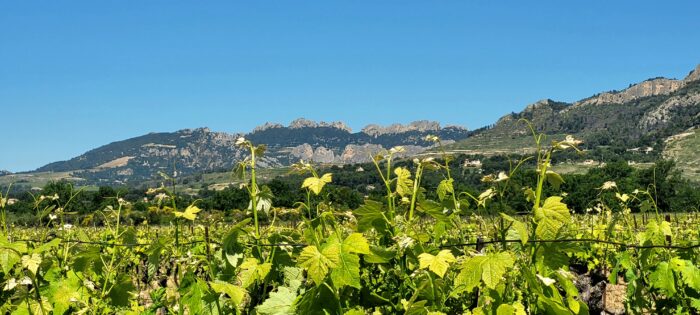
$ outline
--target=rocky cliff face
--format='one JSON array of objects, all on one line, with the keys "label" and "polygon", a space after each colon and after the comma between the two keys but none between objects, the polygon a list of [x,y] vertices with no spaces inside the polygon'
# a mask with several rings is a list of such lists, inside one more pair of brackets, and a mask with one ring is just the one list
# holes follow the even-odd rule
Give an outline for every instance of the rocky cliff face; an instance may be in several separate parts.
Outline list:
[{"label": "rocky cliff face", "polygon": [[[372,156],[383,150],[391,149],[378,144],[364,144],[360,145],[354,144],[349,144],[341,150],[335,149],[335,150],[321,146],[314,149],[310,144],[306,143],[293,148],[292,147],[291,154],[294,158],[318,163],[331,164],[352,164],[369,162]],[[398,157],[402,157],[415,155],[424,152],[433,146],[404,145],[404,152],[397,154]],[[446,143],[448,144],[455,141],[448,140]]]},{"label": "rocky cliff face", "polygon": [[426,132],[433,131],[437,131],[441,129],[439,122],[424,120],[419,121],[412,122],[407,125],[398,124],[394,124],[384,127],[374,124],[367,125],[366,127],[362,129],[362,132],[368,135],[376,137],[381,135],[403,133],[411,131]]},{"label": "rocky cliff face", "polygon": [[339,157],[339,160],[347,164],[359,163],[369,161],[371,156],[384,149],[381,145],[373,144],[365,144],[363,145],[347,145],[344,149],[342,153]]},{"label": "rocky cliff face", "polygon": [[683,81],[663,78],[658,78],[645,81],[634,85],[620,92],[606,92],[588,99],[575,103],[575,105],[595,105],[615,103],[620,104],[625,103],[644,97],[659,95],[668,95],[684,85]]},{"label": "rocky cliff face", "polygon": [[646,130],[653,130],[656,126],[668,124],[674,116],[674,112],[689,107],[698,106],[700,103],[700,94],[686,94],[684,95],[679,95],[671,97],[660,104],[659,106],[644,114],[639,123],[639,127],[640,127]]},{"label": "rocky cliff face", "polygon": [[630,102],[645,97],[661,95],[667,95],[674,92],[692,82],[700,80],[700,64],[694,70],[689,73],[687,77],[682,80],[669,79],[665,78],[656,78],[647,80],[633,85],[628,88],[621,91],[609,92],[605,92],[595,96],[574,103],[574,105],[588,105],[615,104],[621,104]]}]

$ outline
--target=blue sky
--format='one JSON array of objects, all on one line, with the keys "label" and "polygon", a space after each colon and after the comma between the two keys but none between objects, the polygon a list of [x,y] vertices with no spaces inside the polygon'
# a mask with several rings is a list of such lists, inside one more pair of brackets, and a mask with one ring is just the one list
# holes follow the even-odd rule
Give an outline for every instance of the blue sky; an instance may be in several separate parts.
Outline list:
[{"label": "blue sky", "polygon": [[625,88],[628,84],[657,76],[682,78],[700,62],[700,6],[697,1],[368,1],[20,1],[0,0],[0,139],[3,143],[0,168],[15,171],[30,170],[49,162],[71,158],[97,146],[154,131],[168,131],[205,126],[217,131],[246,131],[267,121],[287,123],[297,117],[328,121],[343,120],[357,131],[369,123],[385,124],[426,119],[478,128],[544,97],[570,102],[604,90]]}]

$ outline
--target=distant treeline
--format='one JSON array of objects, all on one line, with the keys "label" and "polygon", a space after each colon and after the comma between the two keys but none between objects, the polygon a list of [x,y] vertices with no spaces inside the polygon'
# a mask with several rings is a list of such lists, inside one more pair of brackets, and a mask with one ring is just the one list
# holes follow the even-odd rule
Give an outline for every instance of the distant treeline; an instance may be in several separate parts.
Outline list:
[{"label": "distant treeline", "polygon": [[[624,160],[618,158],[602,167],[591,168],[585,175],[562,175],[564,182],[558,189],[548,187],[547,195],[561,194],[571,210],[577,213],[596,211],[596,205],[602,200],[609,205],[620,204],[614,201],[617,193],[631,194],[636,189],[649,191],[655,199],[660,211],[669,212],[689,212],[698,211],[700,204],[700,190],[698,184],[684,180],[672,161],[659,160],[652,167],[641,169],[633,168]],[[128,222],[135,224],[144,222],[165,224],[171,220],[171,215],[153,207],[156,197],[147,193],[149,187],[100,187],[96,190],[84,190],[80,192],[67,181],[48,183],[41,191],[11,192],[7,210],[10,221],[16,225],[32,225],[45,224],[49,218],[43,211],[49,203],[68,214],[67,218],[74,224],[100,225],[104,217],[98,211],[109,207],[117,208],[119,198],[131,204],[123,215]],[[333,183],[326,186],[321,196],[311,196],[318,201],[324,201],[340,210],[354,209],[360,206],[365,198],[380,200],[386,194],[374,164],[368,163],[343,167],[335,166],[321,169],[322,173],[333,172]],[[249,203],[248,194],[244,187],[230,186],[222,190],[201,189],[196,195],[177,194],[175,202],[178,207],[185,207],[194,202],[207,213],[224,218],[236,218],[244,215]],[[485,175],[508,171],[510,166],[519,160],[520,156],[506,156],[481,157],[481,167],[464,167],[465,162],[473,157],[459,156],[451,163],[455,192],[468,192],[476,197],[490,185],[481,181]],[[479,213],[522,212],[531,210],[523,191],[535,184],[536,178],[533,161],[528,161],[511,179],[503,197],[494,199]],[[307,193],[300,188],[305,177],[291,174],[277,177],[264,183],[272,194],[272,206],[284,208],[294,208],[298,202],[306,201]],[[424,173],[422,184],[426,189],[423,193],[429,198],[436,198],[435,188],[443,178],[441,173],[428,171]],[[649,204],[633,201],[628,204],[632,212],[652,211]],[[411,160],[397,161],[396,166],[413,167]],[[616,188],[607,190],[600,189],[607,182],[616,182]],[[36,207],[36,199],[46,196],[40,207]],[[613,206],[612,211],[622,210]]]}]

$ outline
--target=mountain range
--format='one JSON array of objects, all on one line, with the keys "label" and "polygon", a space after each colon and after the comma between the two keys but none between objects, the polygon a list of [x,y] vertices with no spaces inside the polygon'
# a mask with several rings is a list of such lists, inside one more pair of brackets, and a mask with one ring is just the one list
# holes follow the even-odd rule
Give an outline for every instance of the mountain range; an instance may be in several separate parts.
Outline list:
[{"label": "mountain range", "polygon": [[355,133],[342,122],[316,122],[299,117],[287,126],[269,122],[248,133],[232,134],[212,131],[207,128],[185,129],[174,132],[154,133],[108,144],[66,161],[54,162],[39,168],[34,172],[70,172],[73,179],[82,179],[92,184],[124,184],[154,179],[161,172],[172,175],[185,175],[220,170],[229,169],[248,155],[245,150],[235,145],[237,138],[243,137],[257,144],[267,144],[267,153],[257,162],[260,167],[266,168],[287,166],[300,160],[326,164],[344,164],[364,162],[370,160],[370,155],[382,149],[400,145],[406,148],[404,155],[417,154],[430,148],[433,144],[425,141],[424,136],[431,134],[438,135],[448,143],[467,138],[469,131],[463,127],[453,126],[442,127],[438,122],[418,121],[406,125],[396,124],[386,127],[370,125]]},{"label": "mountain range", "polygon": [[28,173],[65,172],[71,178],[87,184],[117,185],[147,181],[158,177],[159,172],[180,176],[227,169],[248,155],[234,143],[241,136],[258,144],[267,144],[267,152],[259,162],[260,167],[269,168],[287,166],[301,159],[326,164],[349,164],[369,161],[371,154],[383,149],[399,145],[406,147],[405,156],[415,155],[431,149],[433,144],[424,140],[425,135],[438,135],[450,148],[457,149],[477,147],[485,143],[495,148],[506,139],[518,139],[529,135],[529,130],[520,122],[522,118],[531,121],[536,130],[549,134],[574,134],[584,139],[588,145],[623,145],[630,148],[644,146],[662,149],[665,139],[700,125],[700,65],[682,79],[653,78],[630,86],[624,90],[604,92],[572,103],[562,102],[546,99],[527,106],[521,112],[507,114],[491,125],[471,131],[459,126],[441,126],[438,122],[418,121],[406,125],[398,124],[388,126],[370,125],[355,133],[343,122],[317,122],[301,118],[294,120],[287,126],[277,123],[266,123],[247,133],[232,134],[212,131],[207,128],[186,129],[173,132],[153,133],[105,145],[68,160],[51,163]]}]

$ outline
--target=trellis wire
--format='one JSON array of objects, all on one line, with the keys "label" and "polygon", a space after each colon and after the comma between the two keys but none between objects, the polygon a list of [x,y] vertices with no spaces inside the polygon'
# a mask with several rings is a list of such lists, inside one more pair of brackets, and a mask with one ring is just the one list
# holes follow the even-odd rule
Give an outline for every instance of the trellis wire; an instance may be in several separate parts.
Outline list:
[{"label": "trellis wire", "polygon": [[[682,246],[680,245],[646,245],[630,244],[614,241],[595,239],[556,239],[554,240],[529,240],[528,243],[591,243],[611,245],[635,249],[648,249],[659,248],[685,250],[700,248],[700,243]],[[76,240],[64,239],[59,237],[63,242],[77,244],[120,247],[151,246],[158,243],[120,243]],[[491,244],[514,243],[521,243],[521,240],[515,239],[495,239],[466,243],[448,244],[439,246],[439,248],[449,248],[478,246]],[[252,247],[304,247],[309,245],[304,243],[278,243],[262,244],[246,243],[245,246]],[[178,244],[181,246],[194,245],[208,242],[205,240],[197,240]],[[17,242],[25,242],[42,243],[45,241],[26,239],[18,239]],[[208,243],[222,246],[221,242],[209,241]]]}]

